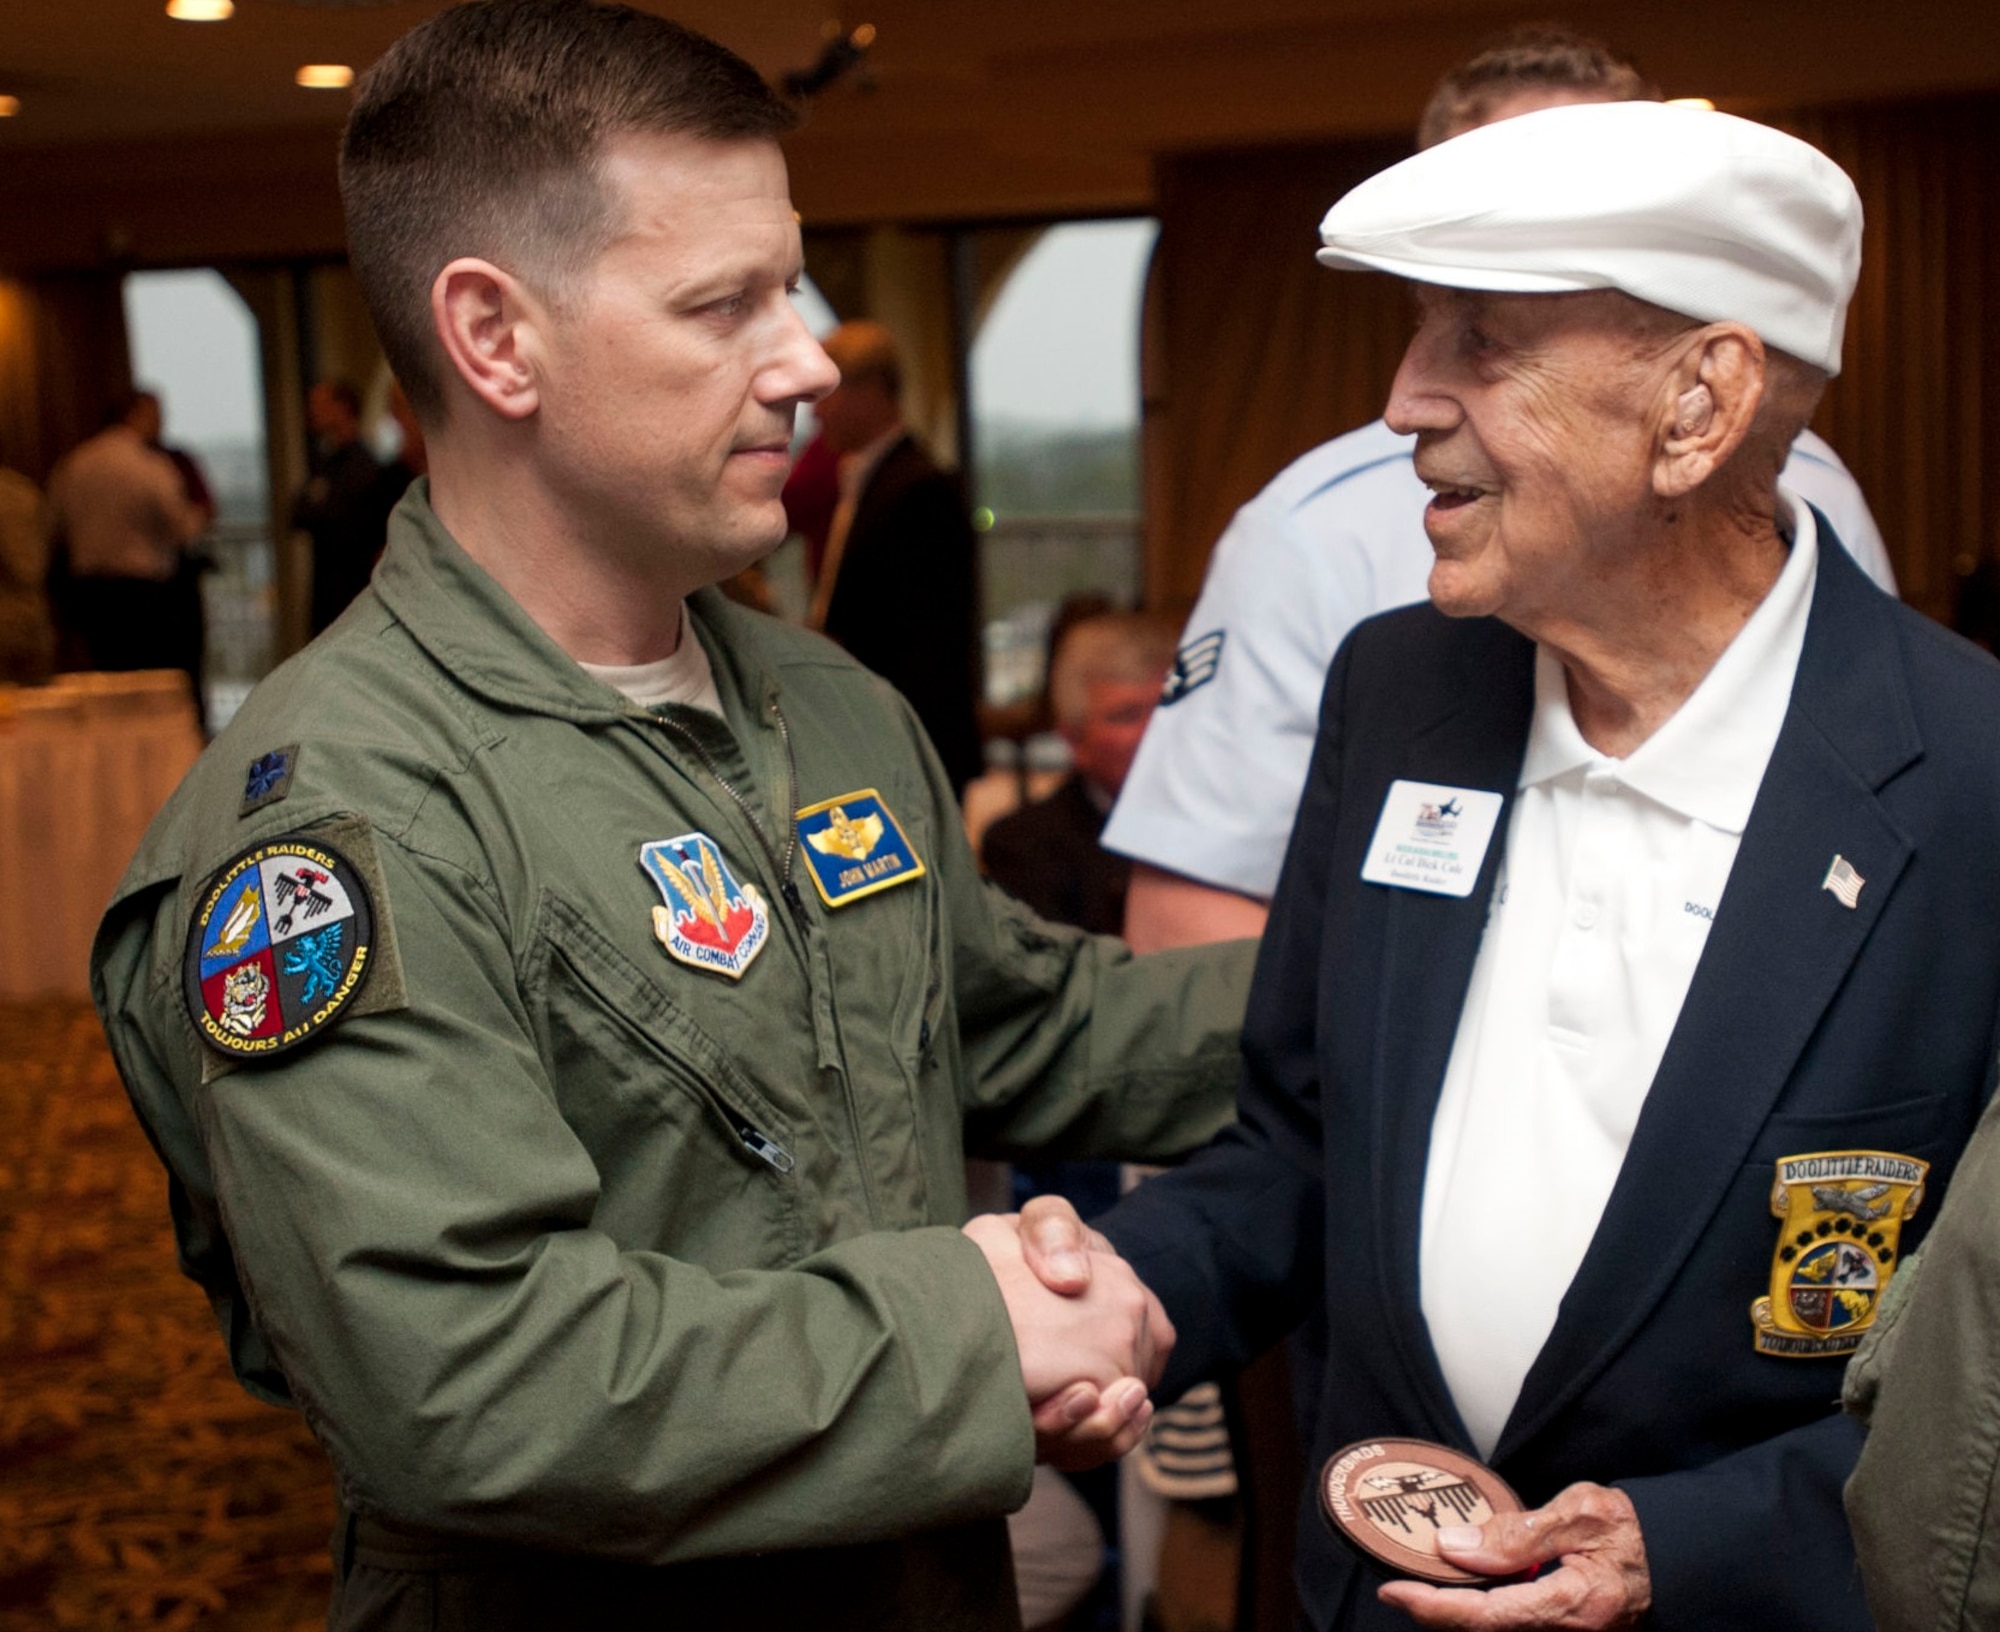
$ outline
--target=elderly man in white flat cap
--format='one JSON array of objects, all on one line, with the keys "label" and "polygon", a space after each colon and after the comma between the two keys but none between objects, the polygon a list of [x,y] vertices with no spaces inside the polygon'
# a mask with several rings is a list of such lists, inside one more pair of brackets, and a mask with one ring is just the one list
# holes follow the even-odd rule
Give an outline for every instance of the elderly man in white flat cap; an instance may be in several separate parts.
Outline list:
[{"label": "elderly man in white flat cap", "polygon": [[[1990,1084],[2000,1001],[2000,667],[1872,586],[1816,513],[1777,485],[1787,450],[1837,366],[1858,263],[1859,203],[1845,174],[1810,146],[1733,116],[1632,102],[1549,108],[1450,140],[1366,182],[1327,215],[1322,260],[1410,278],[1419,317],[1387,411],[1430,489],[1431,601],[1360,624],[1331,666],[1313,763],[1250,1000],[1238,1127],[1099,1222],[1167,1306],[1181,1337],[1163,1395],[1257,1355],[1323,1300],[1330,1345],[1309,1466],[1389,1467],[1350,1492],[1351,1529],[1442,1558],[1475,1587],[1391,1580],[1301,1501],[1298,1586],[1312,1626],[1848,1628],[1870,1625],[1839,1500],[1861,1433],[1837,1408],[1842,1368],[1930,1217]],[[1500,1512],[1420,1453],[1338,1454],[1394,1435],[1441,1443],[1497,1468],[1528,1511]],[[1023,1226],[1045,1254],[1073,1225],[1041,1202]]]}]

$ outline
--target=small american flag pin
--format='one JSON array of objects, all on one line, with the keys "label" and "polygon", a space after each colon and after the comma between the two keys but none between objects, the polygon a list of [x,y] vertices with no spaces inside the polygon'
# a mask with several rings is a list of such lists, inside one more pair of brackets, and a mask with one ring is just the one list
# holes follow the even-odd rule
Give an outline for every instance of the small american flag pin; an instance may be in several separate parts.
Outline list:
[{"label": "small american flag pin", "polygon": [[1858,897],[1865,880],[1848,861],[1836,853],[1822,884],[1822,889],[1832,893],[1846,908],[1853,909],[1857,907]]}]

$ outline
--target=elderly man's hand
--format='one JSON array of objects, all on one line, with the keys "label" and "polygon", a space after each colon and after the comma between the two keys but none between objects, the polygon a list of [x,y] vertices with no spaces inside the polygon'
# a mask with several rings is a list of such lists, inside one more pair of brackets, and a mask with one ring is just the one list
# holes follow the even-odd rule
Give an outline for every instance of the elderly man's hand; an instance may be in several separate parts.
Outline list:
[{"label": "elderly man's hand", "polygon": [[[1174,1339],[1173,1329],[1158,1301],[1117,1256],[1075,1242],[1081,1263],[1067,1262],[1049,1272],[1071,1290],[1052,1291],[1028,1260],[1020,1218],[1012,1215],[975,1218],[964,1230],[988,1257],[1014,1329],[1041,1459],[1068,1470],[1089,1467],[1126,1453],[1136,1444],[1152,1414],[1146,1391],[1158,1379]],[[1051,1245],[1050,1256],[1060,1258],[1073,1244]]]},{"label": "elderly man's hand", "polygon": [[1536,1512],[1498,1516],[1481,1528],[1447,1527],[1439,1532],[1439,1550],[1453,1564],[1488,1575],[1516,1575],[1552,1561],[1560,1565],[1530,1582],[1487,1589],[1445,1589],[1404,1580],[1381,1587],[1378,1597],[1428,1627],[1479,1629],[1563,1628],[1596,1632],[1635,1625],[1651,1606],[1650,1577],[1636,1510],[1623,1491],[1587,1483],[1572,1485]]},{"label": "elderly man's hand", "polygon": [[1025,1259],[1044,1287],[1067,1296],[1081,1295],[1089,1288],[1091,1254],[1118,1257],[1115,1247],[1105,1236],[1087,1226],[1067,1199],[1053,1194],[1029,1198],[1018,1215],[1014,1215]]}]

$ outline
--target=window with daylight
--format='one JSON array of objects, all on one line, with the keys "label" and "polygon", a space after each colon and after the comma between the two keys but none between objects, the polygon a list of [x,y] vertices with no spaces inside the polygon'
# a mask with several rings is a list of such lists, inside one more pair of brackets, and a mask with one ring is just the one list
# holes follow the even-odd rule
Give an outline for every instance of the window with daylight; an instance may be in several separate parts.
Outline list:
[{"label": "window with daylight", "polygon": [[164,417],[163,444],[191,456],[215,502],[215,519],[201,546],[211,568],[203,574],[202,592],[206,629],[204,684],[208,729],[218,732],[274,661],[277,620],[275,553],[270,537],[266,421],[257,324],[242,299],[214,269],[134,273],[125,279],[124,298],[135,382],[160,394]]},{"label": "window with daylight", "polygon": [[971,345],[968,364],[973,450],[975,525],[981,530],[987,696],[1003,704],[1036,694],[1042,683],[1047,629],[1064,599],[1096,594],[1121,607],[1135,605],[1140,591],[1140,332],[1145,279],[1159,225],[1152,218],[1055,224],[1039,236],[994,297]]}]

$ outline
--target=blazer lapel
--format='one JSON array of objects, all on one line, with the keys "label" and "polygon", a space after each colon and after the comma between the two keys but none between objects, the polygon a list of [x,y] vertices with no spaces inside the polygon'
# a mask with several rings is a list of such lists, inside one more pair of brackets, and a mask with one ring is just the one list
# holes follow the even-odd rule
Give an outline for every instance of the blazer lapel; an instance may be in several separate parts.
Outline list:
[{"label": "blazer lapel", "polygon": [[[1645,1321],[1694,1249],[1895,886],[1913,850],[1878,802],[1875,792],[1922,753],[1888,601],[1871,588],[1824,528],[1814,602],[1787,717],[1755,802],[1717,917],[1602,1219],[1495,1451],[1505,1460],[1575,1397]],[[1822,886],[1835,855],[1844,857],[1866,881],[1851,910]]]},{"label": "blazer lapel", "polygon": [[1380,1298],[1407,1377],[1417,1381],[1439,1437],[1463,1442],[1466,1435],[1442,1376],[1421,1311],[1418,1286],[1421,1199],[1432,1120],[1483,933],[1501,859],[1533,709],[1533,643],[1502,624],[1490,621],[1456,646],[1455,706],[1413,734],[1393,777],[1503,793],[1507,802],[1487,848],[1473,892],[1465,899],[1382,886],[1388,898],[1378,978],[1374,1078],[1376,1145],[1373,1162]]}]

